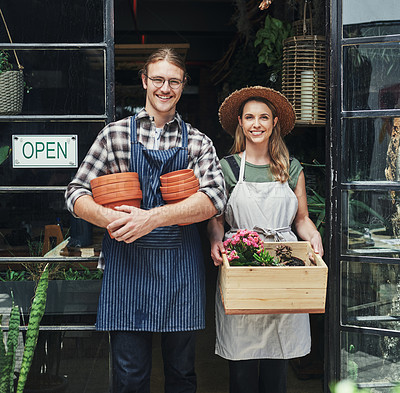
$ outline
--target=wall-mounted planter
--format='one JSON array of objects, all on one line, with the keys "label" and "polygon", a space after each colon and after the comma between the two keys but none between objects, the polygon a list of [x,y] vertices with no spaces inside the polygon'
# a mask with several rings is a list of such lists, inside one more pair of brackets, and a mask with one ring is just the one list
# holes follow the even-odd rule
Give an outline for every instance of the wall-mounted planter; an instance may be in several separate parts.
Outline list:
[{"label": "wall-mounted planter", "polygon": [[[49,280],[48,294],[46,304],[45,315],[79,315],[96,314],[98,301],[102,283],[102,280]],[[20,308],[22,313],[26,315],[30,313],[30,309],[36,283],[33,281],[5,281],[0,283],[0,303],[2,308],[7,309],[11,307],[12,303],[12,298],[11,293],[13,293],[14,301]]]}]

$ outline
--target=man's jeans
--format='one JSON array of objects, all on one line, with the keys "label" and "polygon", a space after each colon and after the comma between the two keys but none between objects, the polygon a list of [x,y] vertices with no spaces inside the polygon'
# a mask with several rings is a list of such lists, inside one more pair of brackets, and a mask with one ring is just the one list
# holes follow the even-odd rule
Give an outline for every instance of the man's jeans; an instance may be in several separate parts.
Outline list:
[{"label": "man's jeans", "polygon": [[[135,332],[113,331],[110,334],[112,370],[112,393],[150,393],[150,378],[152,362],[152,332]],[[196,377],[194,368],[195,356],[195,340],[196,332],[191,331],[187,332],[181,332],[161,333],[161,343],[164,366],[165,384],[165,393],[192,393],[196,392]]]},{"label": "man's jeans", "polygon": [[230,381],[230,386],[229,393],[286,393],[287,375],[287,370],[288,360],[274,359],[257,359],[255,360],[229,361]]}]

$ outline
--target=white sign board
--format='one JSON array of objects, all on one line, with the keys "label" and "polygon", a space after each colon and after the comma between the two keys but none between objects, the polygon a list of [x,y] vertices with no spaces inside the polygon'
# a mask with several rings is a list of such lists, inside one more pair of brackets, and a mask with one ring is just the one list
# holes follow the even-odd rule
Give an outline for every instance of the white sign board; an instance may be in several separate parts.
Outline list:
[{"label": "white sign board", "polygon": [[76,168],[78,165],[77,135],[12,135],[12,148],[13,168]]}]

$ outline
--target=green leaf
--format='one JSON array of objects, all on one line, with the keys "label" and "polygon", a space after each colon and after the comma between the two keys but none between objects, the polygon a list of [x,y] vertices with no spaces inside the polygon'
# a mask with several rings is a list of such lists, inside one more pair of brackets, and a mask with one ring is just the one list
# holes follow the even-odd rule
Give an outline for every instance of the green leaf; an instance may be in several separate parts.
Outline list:
[{"label": "green leaf", "polygon": [[8,158],[10,151],[10,150],[9,146],[3,146],[1,147],[0,148],[0,165]]},{"label": "green leaf", "polygon": [[35,293],[35,294],[31,309],[26,336],[25,344],[18,383],[17,389],[17,393],[23,393],[27,378],[32,362],[34,353],[38,339],[40,322],[44,314],[46,305],[48,284],[49,280],[49,264],[47,264],[44,269],[39,280]]}]

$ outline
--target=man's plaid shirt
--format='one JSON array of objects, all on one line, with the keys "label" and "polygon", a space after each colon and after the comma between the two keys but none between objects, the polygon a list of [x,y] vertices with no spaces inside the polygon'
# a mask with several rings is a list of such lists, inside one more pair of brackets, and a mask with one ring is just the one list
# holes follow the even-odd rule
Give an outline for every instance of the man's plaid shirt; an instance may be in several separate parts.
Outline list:
[{"label": "man's plaid shirt", "polygon": [[[129,171],[130,153],[130,117],[108,124],[99,134],[79,168],[74,178],[68,186],[65,195],[68,210],[72,213],[75,201],[82,195],[91,195],[90,180],[102,175]],[[222,172],[216,152],[211,140],[205,135],[187,123],[188,135],[188,168],[192,168],[200,183],[200,191],[205,193],[211,200],[218,211],[218,215],[222,213],[226,202],[225,185]],[[181,138],[181,117],[177,112],[174,119],[165,125],[160,138],[159,149],[165,150],[182,145]],[[148,149],[154,149],[156,131],[155,124],[143,108],[138,115],[138,140]]]}]

